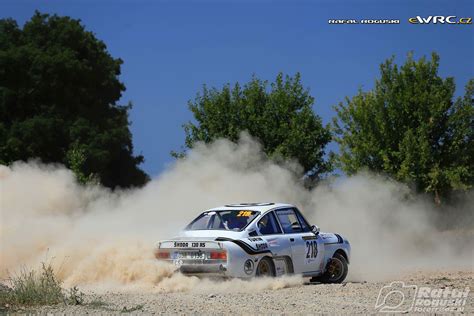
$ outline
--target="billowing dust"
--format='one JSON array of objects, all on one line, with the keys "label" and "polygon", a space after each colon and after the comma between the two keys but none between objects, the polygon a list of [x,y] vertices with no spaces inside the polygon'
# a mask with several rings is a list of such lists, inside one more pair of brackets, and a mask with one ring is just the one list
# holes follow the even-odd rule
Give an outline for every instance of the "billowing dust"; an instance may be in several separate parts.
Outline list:
[{"label": "billowing dust", "polygon": [[247,281],[237,280],[218,282],[175,274],[172,266],[154,261],[152,249],[157,240],[174,236],[201,211],[207,208],[229,203],[263,201],[287,202],[297,205],[311,222],[320,226],[322,231],[337,232],[349,239],[353,248],[348,279],[357,281],[385,279],[408,269],[473,267],[473,228],[472,191],[465,196],[466,206],[450,210],[450,216],[441,217],[444,222],[456,219],[456,225],[444,225],[441,230],[439,211],[421,197],[413,197],[403,185],[369,174],[364,174],[325,183],[310,191],[303,188],[300,179],[293,174],[300,168],[295,164],[278,165],[265,158],[258,143],[244,134],[237,145],[222,139],[210,145],[198,145],[185,160],[178,161],[142,189],[112,192],[97,186],[85,187],[77,184],[72,173],[60,165],[46,165],[35,162],[13,164],[9,167],[0,166],[0,279],[25,267],[34,267],[43,261],[53,262],[65,286],[77,285],[83,289],[121,291],[237,291],[273,289],[294,286],[303,282],[298,276],[284,278]]}]

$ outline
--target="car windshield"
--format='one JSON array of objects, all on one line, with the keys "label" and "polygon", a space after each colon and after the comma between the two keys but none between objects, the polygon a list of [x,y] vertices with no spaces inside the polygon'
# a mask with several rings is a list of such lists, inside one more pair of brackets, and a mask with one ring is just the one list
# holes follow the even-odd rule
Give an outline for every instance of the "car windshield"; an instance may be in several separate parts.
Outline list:
[{"label": "car windshield", "polygon": [[258,214],[258,211],[242,210],[224,210],[220,211],[212,211],[204,212],[189,224],[186,228],[186,230],[226,230],[239,231],[246,227]]}]

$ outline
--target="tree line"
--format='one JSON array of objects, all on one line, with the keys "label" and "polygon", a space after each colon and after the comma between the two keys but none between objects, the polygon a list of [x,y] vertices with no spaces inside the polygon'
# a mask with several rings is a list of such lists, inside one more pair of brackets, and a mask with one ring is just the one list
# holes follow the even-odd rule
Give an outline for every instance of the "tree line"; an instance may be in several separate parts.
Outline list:
[{"label": "tree line", "polygon": [[[471,189],[474,181],[474,78],[468,81],[463,96],[456,98],[454,78],[441,78],[438,73],[440,57],[434,52],[429,59],[424,57],[417,60],[410,53],[403,65],[396,65],[393,56],[380,65],[380,74],[371,90],[361,91],[335,106],[335,116],[332,123],[324,126],[320,117],[313,111],[314,98],[303,84],[299,73],[291,76],[280,73],[272,83],[253,76],[248,83],[209,88],[205,86],[188,105],[195,119],[183,125],[186,135],[182,151],[171,153],[176,157],[182,157],[198,142],[209,142],[222,137],[236,142],[241,132],[246,131],[261,142],[263,151],[273,160],[291,159],[299,161],[309,179],[316,182],[338,168],[349,175],[365,170],[381,173],[413,186],[416,191],[432,194],[437,204],[454,192]],[[62,163],[73,170],[81,182],[95,181],[112,188],[144,185],[150,178],[139,167],[144,160],[143,155],[134,155],[128,117],[132,104],[117,104],[125,87],[119,78],[122,61],[110,55],[105,44],[83,26],[79,20],[36,12],[21,29],[13,18],[0,20],[0,163],[9,164],[17,160],[39,158],[44,162]],[[339,144],[339,153],[327,153],[327,145],[334,140]]]}]

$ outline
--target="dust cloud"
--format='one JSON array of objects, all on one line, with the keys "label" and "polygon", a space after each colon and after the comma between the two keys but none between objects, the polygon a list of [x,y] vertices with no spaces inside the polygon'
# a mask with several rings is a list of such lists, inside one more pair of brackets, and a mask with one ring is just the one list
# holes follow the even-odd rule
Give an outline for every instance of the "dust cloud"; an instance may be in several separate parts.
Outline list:
[{"label": "dust cloud", "polygon": [[187,158],[176,162],[143,188],[134,190],[113,191],[97,186],[80,186],[70,171],[59,165],[47,165],[34,161],[26,163],[18,162],[8,167],[0,165],[0,278],[5,279],[9,274],[25,267],[34,267],[43,261],[52,261],[65,286],[77,285],[83,288],[95,290],[172,292],[177,291],[244,291],[248,289],[275,289],[302,284],[302,279],[297,276],[272,280],[255,280],[250,282],[239,280],[216,282],[175,274],[172,266],[154,261],[152,250],[156,241],[174,236],[202,210],[222,204],[261,201],[287,202],[297,205],[313,223],[319,225],[322,231],[337,232],[351,240],[352,252],[349,276],[351,280],[376,280],[386,278],[407,269],[472,267],[473,253],[472,204],[466,203],[462,228],[450,227],[440,230],[433,206],[421,197],[411,196],[405,186],[374,175],[364,174],[321,184],[311,192],[303,188],[300,180],[295,175],[300,169],[296,163],[276,164],[267,159],[262,153],[260,145],[243,133],[238,145],[222,139],[208,145],[200,144],[190,152]]}]

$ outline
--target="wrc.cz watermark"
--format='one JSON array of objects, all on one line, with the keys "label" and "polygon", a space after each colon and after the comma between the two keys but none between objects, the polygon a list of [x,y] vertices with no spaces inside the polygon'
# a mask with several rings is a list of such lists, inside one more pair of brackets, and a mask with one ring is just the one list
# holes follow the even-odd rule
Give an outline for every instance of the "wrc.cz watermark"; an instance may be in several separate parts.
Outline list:
[{"label": "wrc.cz watermark", "polygon": [[462,289],[457,289],[449,287],[441,288],[424,287],[419,287],[415,285],[408,285],[401,281],[395,281],[381,288],[374,308],[379,312],[398,313],[416,312],[419,313],[435,313],[458,312],[463,312],[470,291],[470,287],[466,287]]},{"label": "wrc.cz watermark", "polygon": [[[439,16],[419,16],[411,17],[407,20],[410,24],[419,25],[435,24],[446,25],[473,25],[473,17],[458,17],[453,15],[445,16]],[[369,19],[365,18],[361,19],[339,19],[329,19],[327,24],[333,24],[337,25],[346,24],[344,25],[353,24],[401,24],[401,19],[375,19],[373,18]]]}]

